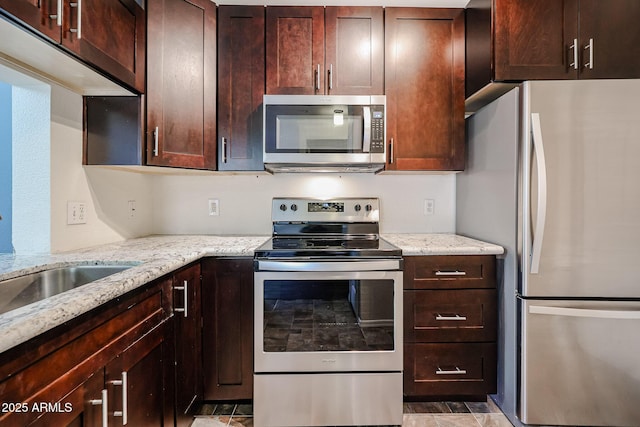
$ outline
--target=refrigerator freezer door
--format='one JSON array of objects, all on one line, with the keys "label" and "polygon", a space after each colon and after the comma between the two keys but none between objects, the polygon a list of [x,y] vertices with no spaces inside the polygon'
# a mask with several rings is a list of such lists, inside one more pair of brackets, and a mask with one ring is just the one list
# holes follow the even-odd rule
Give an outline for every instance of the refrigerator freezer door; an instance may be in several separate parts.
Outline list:
[{"label": "refrigerator freezer door", "polygon": [[520,418],[526,424],[588,426],[640,426],[640,406],[637,401],[640,394],[640,365],[638,361],[640,342],[638,335],[640,328],[640,302],[570,301],[557,301],[525,300],[523,304],[523,334]]},{"label": "refrigerator freezer door", "polygon": [[[523,203],[522,231],[524,236],[523,261],[525,273],[521,293],[527,297],[601,297],[640,298],[640,286],[636,283],[640,273],[640,170],[637,164],[640,157],[640,120],[637,113],[637,104],[640,97],[640,80],[599,80],[595,81],[527,82],[523,87],[522,137],[523,143],[523,195],[529,195]],[[544,141],[544,162],[535,157],[541,154],[532,144],[534,115],[540,116],[541,137]],[[545,165],[546,187],[539,189],[540,175],[538,165]],[[541,215],[545,215],[544,230],[535,229]],[[534,271],[538,253],[533,249],[540,244],[538,271]],[[541,202],[539,190],[547,190]]]}]

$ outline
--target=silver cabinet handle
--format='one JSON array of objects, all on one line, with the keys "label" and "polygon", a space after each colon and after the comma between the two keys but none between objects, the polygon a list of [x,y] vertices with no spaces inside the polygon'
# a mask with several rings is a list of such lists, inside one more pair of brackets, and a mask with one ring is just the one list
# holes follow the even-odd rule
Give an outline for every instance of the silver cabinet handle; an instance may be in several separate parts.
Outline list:
[{"label": "silver cabinet handle", "polygon": [[94,406],[102,405],[102,427],[108,427],[108,393],[106,389],[103,389],[101,393],[101,399],[93,399],[89,400],[89,403]]},{"label": "silver cabinet handle", "polygon": [[333,64],[330,64],[329,71],[328,70],[329,78],[329,90],[332,90],[333,88]]},{"label": "silver cabinet handle", "polygon": [[570,65],[570,67],[572,67],[576,70],[578,70],[578,61],[579,63],[578,54],[578,42],[577,38],[573,38],[573,43],[570,47],[573,51],[573,61]]},{"label": "silver cabinet handle", "polygon": [[81,30],[82,8],[82,0],[78,0],[75,2],[70,2],[69,4],[71,8],[77,8],[77,28],[70,28],[69,31],[77,34],[77,38],[80,39],[82,38],[81,34]]},{"label": "silver cabinet handle", "polygon": [[530,274],[537,274],[539,269],[546,218],[547,190],[546,164],[541,126],[539,113],[531,113],[531,127],[533,147],[536,155],[536,163],[538,178],[537,211],[536,225],[534,231],[536,233],[532,244],[530,266]]},{"label": "silver cabinet handle", "polygon": [[185,318],[189,317],[188,316],[188,282],[189,281],[185,280],[183,282],[183,286],[177,286],[173,288],[176,290],[181,290],[183,291],[184,299],[183,297],[184,307],[182,308],[175,308],[174,311],[177,312],[183,312]]},{"label": "silver cabinet handle", "polygon": [[436,371],[436,375],[454,375],[458,374],[463,375],[467,373],[467,371],[456,366],[454,370],[442,370],[439,366]]},{"label": "silver cabinet handle", "polygon": [[222,154],[222,162],[226,164],[227,162],[227,138],[225,137],[221,137],[221,142],[222,146],[221,150]]},{"label": "silver cabinet handle", "polygon": [[437,276],[466,276],[467,273],[464,271],[457,271],[459,270],[451,271],[441,271],[439,270],[435,272],[436,277]]},{"label": "silver cabinet handle", "polygon": [[153,150],[153,156],[158,156],[159,150],[159,128],[160,127],[156,126],[153,132],[154,147]]},{"label": "silver cabinet handle", "polygon": [[320,90],[321,82],[321,68],[320,64],[317,64],[317,68],[315,73],[316,77],[316,90],[318,91]]},{"label": "silver cabinet handle", "polygon": [[394,138],[391,138],[390,141],[389,148],[390,146],[389,153],[389,163],[392,164],[394,163]]},{"label": "silver cabinet handle", "polygon": [[593,69],[594,67],[594,40],[595,39],[591,38],[589,40],[589,44],[584,47],[585,50],[589,49],[589,61],[584,64],[585,68]]},{"label": "silver cabinet handle", "polygon": [[62,4],[63,0],[57,0],[56,14],[52,14],[48,16],[51,20],[56,19],[56,23],[59,28],[62,24],[62,19],[63,9]]},{"label": "silver cabinet handle", "polygon": [[116,386],[122,386],[122,411],[114,411],[113,415],[116,417],[122,417],[122,425],[126,425],[128,420],[128,399],[127,392],[128,386],[127,375],[127,371],[122,371],[122,380],[113,380],[109,383]]},{"label": "silver cabinet handle", "polygon": [[466,321],[468,317],[456,314],[453,316],[445,316],[438,314],[436,314],[435,319],[437,321]]}]

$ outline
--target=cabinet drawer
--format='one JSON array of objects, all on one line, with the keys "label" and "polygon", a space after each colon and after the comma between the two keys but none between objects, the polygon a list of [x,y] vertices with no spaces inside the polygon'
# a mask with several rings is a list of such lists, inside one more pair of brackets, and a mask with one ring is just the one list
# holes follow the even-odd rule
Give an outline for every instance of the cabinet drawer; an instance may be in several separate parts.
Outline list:
[{"label": "cabinet drawer", "polygon": [[468,343],[462,344],[404,344],[404,384],[405,396],[469,396],[482,395],[496,392],[496,343]]},{"label": "cabinet drawer", "polygon": [[460,289],[467,288],[496,288],[496,264],[495,257],[491,255],[462,256],[458,255],[446,255],[444,256],[409,256],[404,258],[404,289],[439,289],[456,288]]},{"label": "cabinet drawer", "polygon": [[404,342],[432,342],[495,341],[497,325],[497,293],[495,289],[472,289],[468,290],[414,290],[404,291]]}]

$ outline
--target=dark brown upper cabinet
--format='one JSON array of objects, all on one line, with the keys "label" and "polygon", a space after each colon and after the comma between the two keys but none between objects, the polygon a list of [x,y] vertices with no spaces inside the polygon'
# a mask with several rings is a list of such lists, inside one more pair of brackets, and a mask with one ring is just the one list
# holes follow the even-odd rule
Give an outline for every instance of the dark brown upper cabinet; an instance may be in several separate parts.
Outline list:
[{"label": "dark brown upper cabinet", "polygon": [[275,6],[267,8],[266,35],[266,53],[267,57],[266,80],[268,94],[384,94],[383,71],[384,67],[383,48],[384,23],[383,16],[383,9],[379,7],[293,7]]},{"label": "dark brown upper cabinet", "polygon": [[56,45],[73,54],[81,60],[137,92],[142,93],[145,88],[145,11],[133,0],[0,0],[0,10],[21,22]]},{"label": "dark brown upper cabinet", "polygon": [[216,5],[209,0],[157,0],[147,2],[148,29],[147,60],[147,92],[146,96],[147,116],[146,144],[148,165],[168,166],[201,169],[216,169]]},{"label": "dark brown upper cabinet", "polygon": [[386,8],[385,29],[385,85],[387,108],[387,139],[389,146],[386,170],[399,170],[459,171],[464,169],[465,157],[464,88],[465,63],[464,9],[410,8]]},{"label": "dark brown upper cabinet", "polygon": [[640,78],[640,33],[635,29],[640,16],[640,2],[633,0],[471,0],[467,9],[467,80],[466,97],[471,96],[491,82],[501,82],[550,79],[605,78]]},{"label": "dark brown upper cabinet", "polygon": [[62,17],[61,10],[63,0],[0,0],[0,8],[5,13],[22,22],[35,31],[47,37],[57,43],[61,42]]},{"label": "dark brown upper cabinet", "polygon": [[304,7],[275,6],[266,8],[266,94],[311,94],[324,93],[324,81],[323,77],[324,61],[324,7]]},{"label": "dark brown upper cabinet", "polygon": [[265,8],[261,6],[227,6],[223,5],[218,7],[218,105],[217,109],[218,119],[218,170],[263,170],[262,151],[262,104],[265,91]]},{"label": "dark brown upper cabinet", "polygon": [[353,7],[339,6],[325,8],[325,85],[327,94],[354,95],[367,95],[384,94],[384,20],[383,9],[379,7]]}]

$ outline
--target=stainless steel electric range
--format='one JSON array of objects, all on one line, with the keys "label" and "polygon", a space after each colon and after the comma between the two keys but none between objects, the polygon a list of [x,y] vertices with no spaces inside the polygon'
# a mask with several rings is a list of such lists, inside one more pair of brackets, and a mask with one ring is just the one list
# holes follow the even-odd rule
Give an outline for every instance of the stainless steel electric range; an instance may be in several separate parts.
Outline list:
[{"label": "stainless steel electric range", "polygon": [[272,204],[273,237],[255,251],[254,423],[257,427],[270,426],[303,426],[402,425],[402,259],[400,249],[379,237],[380,206],[377,198],[345,198],[328,200],[275,198]]}]

